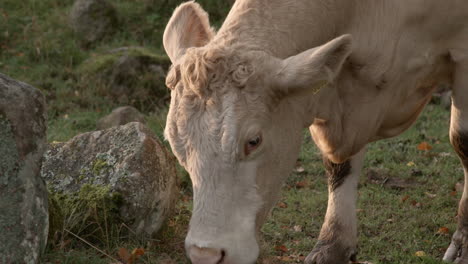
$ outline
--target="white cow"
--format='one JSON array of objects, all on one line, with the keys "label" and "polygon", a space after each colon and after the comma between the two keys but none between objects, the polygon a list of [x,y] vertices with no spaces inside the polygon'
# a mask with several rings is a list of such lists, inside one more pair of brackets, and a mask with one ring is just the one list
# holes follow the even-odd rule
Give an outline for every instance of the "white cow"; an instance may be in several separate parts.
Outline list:
[{"label": "white cow", "polygon": [[[356,212],[357,184],[363,161],[366,143],[398,135],[407,129],[417,118],[439,82],[446,81],[453,87],[453,99],[450,138],[462,161],[467,178],[468,154],[468,0],[237,0],[221,29],[216,33],[210,26],[207,13],[195,2],[185,3],[176,9],[164,32],[164,46],[173,64],[166,81],[172,97],[165,133],[177,158],[190,174],[194,193],[194,207],[186,242],[187,253],[193,264],[250,264],[256,262],[259,252],[256,234],[278,197],[282,183],[293,167],[299,152],[303,128],[309,127],[314,140],[322,152],[329,177],[329,199],[327,212],[317,245],[306,259],[305,263],[342,264],[354,259],[357,241]],[[468,264],[468,185],[465,190],[459,209],[459,225],[444,259]]]}]

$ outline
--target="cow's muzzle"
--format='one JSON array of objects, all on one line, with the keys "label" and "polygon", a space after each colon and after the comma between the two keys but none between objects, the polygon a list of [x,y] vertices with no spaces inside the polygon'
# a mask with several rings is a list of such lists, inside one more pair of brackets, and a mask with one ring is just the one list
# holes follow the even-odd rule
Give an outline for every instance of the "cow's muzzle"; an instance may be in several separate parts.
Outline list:
[{"label": "cow's muzzle", "polygon": [[188,249],[188,255],[192,263],[193,264],[220,264],[222,263],[225,256],[225,251],[221,249],[206,248],[202,248],[195,246],[190,246]]}]

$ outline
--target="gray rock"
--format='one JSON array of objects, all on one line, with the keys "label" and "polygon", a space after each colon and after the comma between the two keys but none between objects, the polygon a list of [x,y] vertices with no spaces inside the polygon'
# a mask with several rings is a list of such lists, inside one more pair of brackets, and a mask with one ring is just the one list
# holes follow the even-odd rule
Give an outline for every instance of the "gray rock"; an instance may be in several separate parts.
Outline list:
[{"label": "gray rock", "polygon": [[41,173],[54,193],[73,195],[78,193],[86,186],[104,186],[112,196],[118,195],[121,199],[117,209],[121,219],[137,233],[152,236],[158,231],[173,207],[177,193],[177,176],[174,157],[146,126],[140,123],[133,122],[126,125],[105,130],[86,133],[77,136],[65,143],[54,144],[47,152]]},{"label": "gray rock", "polygon": [[131,122],[139,122],[145,124],[145,119],[143,115],[136,108],[129,106],[124,106],[115,109],[108,115],[98,120],[97,124],[97,128],[101,130],[117,126],[124,125]]},{"label": "gray rock", "polygon": [[165,71],[161,65],[153,57],[145,55],[139,55],[130,54],[119,57],[109,70],[109,74],[104,78],[108,78],[110,90],[109,90],[111,97],[115,98],[120,103],[130,103],[135,100],[142,101],[146,98],[159,99],[163,95],[167,95],[168,93],[165,84]]},{"label": "gray rock", "polygon": [[15,263],[38,263],[39,258],[46,246],[48,230],[48,197],[45,185],[39,174],[41,165],[41,158],[46,146],[46,130],[45,99],[39,90],[24,83],[16,81],[0,73],[0,219],[0,263],[4,264]]},{"label": "gray rock", "polygon": [[85,87],[90,86],[94,87],[99,83],[96,96],[105,97],[120,105],[129,105],[134,106],[143,111],[153,111],[154,109],[164,105],[170,98],[169,89],[165,86],[166,71],[172,62],[165,56],[159,55],[147,49],[140,47],[121,47],[90,58],[80,65],[79,70],[81,86]]},{"label": "gray rock", "polygon": [[81,39],[84,45],[89,45],[101,39],[105,36],[114,32],[118,24],[117,12],[113,5],[105,0],[76,0],[70,12],[70,23],[72,28]]}]

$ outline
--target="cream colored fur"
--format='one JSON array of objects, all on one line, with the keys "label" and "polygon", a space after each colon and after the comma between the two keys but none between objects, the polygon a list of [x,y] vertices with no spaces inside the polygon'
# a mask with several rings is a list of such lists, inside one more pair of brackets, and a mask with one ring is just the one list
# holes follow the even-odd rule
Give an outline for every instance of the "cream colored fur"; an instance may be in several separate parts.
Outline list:
[{"label": "cream colored fur", "polygon": [[[215,248],[226,253],[222,263],[243,264],[253,263],[259,254],[254,230],[261,226],[278,196],[282,182],[294,165],[300,146],[303,128],[309,127],[314,140],[326,158],[336,163],[342,163],[359,152],[369,142],[398,135],[413,123],[429,99],[436,85],[443,81],[450,83],[458,62],[468,55],[468,2],[461,0],[444,1],[434,0],[364,0],[360,1],[340,0],[237,0],[220,30],[215,34],[209,24],[207,15],[198,4],[191,2],[181,5],[174,13],[164,33],[164,46],[174,65],[168,75],[167,83],[171,90],[171,102],[165,134],[177,158],[190,174],[194,188],[194,210],[186,243],[187,247]],[[262,145],[248,157],[244,153],[244,144],[260,133],[263,138]]]}]

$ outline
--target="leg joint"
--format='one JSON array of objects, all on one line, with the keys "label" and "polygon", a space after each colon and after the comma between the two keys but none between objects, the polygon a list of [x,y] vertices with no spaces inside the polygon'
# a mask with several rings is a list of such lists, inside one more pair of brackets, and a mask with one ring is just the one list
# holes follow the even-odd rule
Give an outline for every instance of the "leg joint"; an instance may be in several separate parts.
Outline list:
[{"label": "leg joint", "polygon": [[351,173],[351,165],[350,160],[348,160],[342,163],[338,164],[333,162],[326,158],[323,159],[323,160],[325,167],[327,173],[329,186],[330,186],[333,191],[340,186],[342,185],[345,180],[347,176]]},{"label": "leg joint", "polygon": [[454,149],[462,160],[464,162],[468,161],[468,131],[452,131],[450,134],[450,139],[451,143],[454,148]]}]

